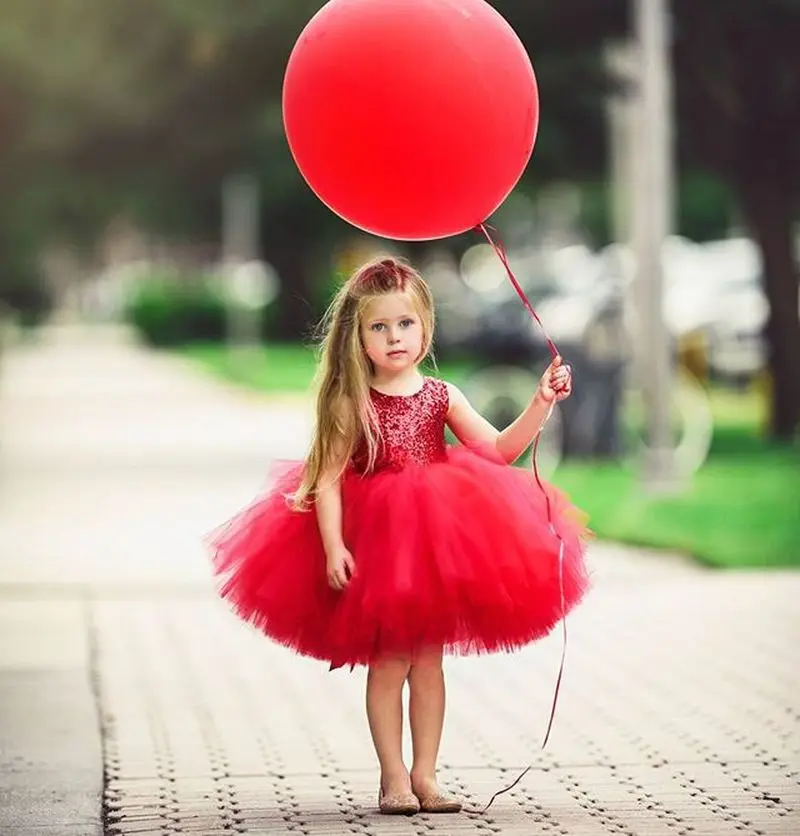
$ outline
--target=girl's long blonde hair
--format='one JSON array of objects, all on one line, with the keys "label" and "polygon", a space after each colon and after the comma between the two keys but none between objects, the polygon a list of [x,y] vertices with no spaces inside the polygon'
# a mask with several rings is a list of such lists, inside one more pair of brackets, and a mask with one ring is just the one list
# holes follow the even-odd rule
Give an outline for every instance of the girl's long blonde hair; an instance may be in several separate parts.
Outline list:
[{"label": "girl's long blonde hair", "polygon": [[390,257],[381,257],[362,265],[340,288],[321,323],[323,330],[317,378],[316,422],[311,449],[306,461],[301,484],[292,498],[293,506],[299,510],[306,509],[319,489],[322,478],[339,479],[361,443],[366,447],[367,471],[374,466],[379,446],[379,427],[370,396],[370,381],[374,370],[362,344],[360,329],[361,317],[369,302],[382,295],[398,292],[406,293],[420,316],[423,332],[422,352],[415,362],[421,362],[431,349],[434,329],[434,304],[430,289],[420,274],[403,261]]}]

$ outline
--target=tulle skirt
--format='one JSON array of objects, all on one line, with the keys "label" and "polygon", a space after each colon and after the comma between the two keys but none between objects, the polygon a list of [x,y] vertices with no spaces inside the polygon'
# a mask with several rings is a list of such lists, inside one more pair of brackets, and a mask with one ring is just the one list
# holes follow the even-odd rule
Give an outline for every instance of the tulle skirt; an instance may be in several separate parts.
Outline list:
[{"label": "tulle skirt", "polygon": [[[286,498],[298,488],[303,466],[299,462],[283,470],[270,491],[211,535],[212,560],[222,595],[240,616],[274,640],[304,655],[327,661],[334,667],[366,664],[386,654],[412,655],[423,648],[440,647],[454,655],[514,650],[547,634],[581,599],[589,585],[583,551],[587,533],[580,513],[551,485],[542,490],[531,473],[504,464],[494,451],[448,447],[446,460],[363,476],[348,470],[342,483],[344,541],[355,559],[356,570],[346,591],[333,591],[327,581],[325,555],[314,510],[294,511]],[[550,503],[553,528],[548,521],[547,499]]]}]

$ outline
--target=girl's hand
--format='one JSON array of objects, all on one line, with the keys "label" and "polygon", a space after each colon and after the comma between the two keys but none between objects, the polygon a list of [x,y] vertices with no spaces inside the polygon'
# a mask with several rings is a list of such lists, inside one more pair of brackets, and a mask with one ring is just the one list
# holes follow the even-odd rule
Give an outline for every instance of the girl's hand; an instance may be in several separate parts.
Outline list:
[{"label": "girl's hand", "polygon": [[561,356],[557,356],[548,367],[541,378],[536,392],[545,402],[550,403],[561,401],[570,396],[572,392],[572,374],[569,366],[564,364]]},{"label": "girl's hand", "polygon": [[335,590],[340,591],[344,590],[349,584],[351,579],[355,572],[355,562],[349,550],[342,545],[330,551],[327,556],[327,577],[329,585]]}]

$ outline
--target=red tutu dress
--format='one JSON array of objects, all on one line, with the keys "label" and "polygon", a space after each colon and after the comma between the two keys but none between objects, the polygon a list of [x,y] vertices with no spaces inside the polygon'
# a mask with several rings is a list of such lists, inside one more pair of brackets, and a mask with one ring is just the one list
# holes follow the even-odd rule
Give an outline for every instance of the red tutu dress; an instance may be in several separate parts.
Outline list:
[{"label": "red tutu dress", "polygon": [[445,445],[445,425],[449,402],[446,383],[427,377],[420,392],[410,396],[390,396],[373,390],[372,397],[379,419],[383,444],[374,470],[364,474],[364,454],[356,455],[342,478],[343,537],[357,564],[348,589],[338,593],[327,585],[326,559],[313,505],[306,512],[292,509],[287,498],[299,485],[303,463],[292,464],[278,479],[272,490],[215,532],[211,539],[214,569],[221,581],[221,593],[239,615],[277,642],[335,666],[367,664],[383,654],[412,654],[423,647],[440,646],[448,653],[463,654],[513,650],[547,634],[581,598],[588,586],[584,554],[585,531],[578,512],[552,487],[546,486],[552,509],[553,524],[564,543],[563,560],[559,559],[559,540],[548,523],[545,495],[531,473],[505,464],[495,450]]}]

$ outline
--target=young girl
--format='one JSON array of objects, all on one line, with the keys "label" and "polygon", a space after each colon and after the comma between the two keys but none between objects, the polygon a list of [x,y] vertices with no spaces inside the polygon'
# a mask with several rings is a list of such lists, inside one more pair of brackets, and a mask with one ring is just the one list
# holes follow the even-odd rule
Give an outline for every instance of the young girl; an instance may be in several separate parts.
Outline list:
[{"label": "young girl", "polygon": [[[215,570],[224,578],[221,593],[243,618],[294,651],[340,666],[368,665],[366,712],[380,767],[379,809],[382,813],[459,812],[462,804],[439,790],[436,768],[445,710],[442,653],[477,653],[513,650],[547,634],[581,598],[587,586],[582,544],[583,530],[573,509],[547,485],[555,530],[566,545],[559,570],[559,540],[548,521],[546,496],[531,473],[510,467],[537,435],[555,403],[571,394],[570,373],[558,357],[546,370],[529,404],[517,420],[500,433],[476,412],[456,386],[420,374],[419,365],[431,348],[434,326],[433,294],[418,273],[399,260],[384,258],[364,265],[344,284],[329,310],[321,357],[315,431],[309,457],[280,476],[272,492],[233,519],[213,538]],[[408,771],[402,753],[402,688],[409,682],[413,764]],[[462,445],[445,445],[445,426],[450,428]]]}]

